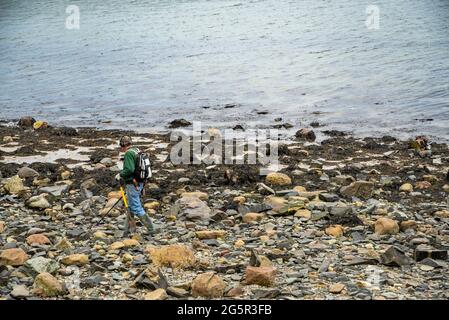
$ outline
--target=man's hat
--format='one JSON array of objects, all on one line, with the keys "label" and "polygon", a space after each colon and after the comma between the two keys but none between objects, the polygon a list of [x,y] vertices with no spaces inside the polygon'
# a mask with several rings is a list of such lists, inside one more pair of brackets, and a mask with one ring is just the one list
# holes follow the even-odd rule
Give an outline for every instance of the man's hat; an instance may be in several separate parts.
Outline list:
[{"label": "man's hat", "polygon": [[127,136],[123,136],[123,138],[122,136],[119,143],[121,147],[125,147],[129,146],[133,144],[132,141],[131,137]]}]

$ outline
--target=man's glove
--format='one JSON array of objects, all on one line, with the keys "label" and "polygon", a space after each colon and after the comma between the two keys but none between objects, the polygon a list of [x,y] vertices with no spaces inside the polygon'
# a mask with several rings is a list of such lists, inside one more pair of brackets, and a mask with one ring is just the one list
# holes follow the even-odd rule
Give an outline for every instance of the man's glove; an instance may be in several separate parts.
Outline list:
[{"label": "man's glove", "polygon": [[123,186],[125,185],[125,181],[124,180],[120,175],[121,174],[117,174],[115,177],[116,180],[119,181],[120,185]]}]

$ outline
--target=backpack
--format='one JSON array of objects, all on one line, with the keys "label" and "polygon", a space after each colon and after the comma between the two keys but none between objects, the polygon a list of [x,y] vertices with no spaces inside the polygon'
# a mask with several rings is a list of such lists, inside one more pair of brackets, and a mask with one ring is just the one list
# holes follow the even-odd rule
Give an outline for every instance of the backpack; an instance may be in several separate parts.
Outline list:
[{"label": "backpack", "polygon": [[139,152],[141,151],[137,150],[136,162],[135,166],[134,177],[138,182],[146,182],[148,179],[152,177],[151,166],[150,168],[151,163],[148,154],[144,152]]}]

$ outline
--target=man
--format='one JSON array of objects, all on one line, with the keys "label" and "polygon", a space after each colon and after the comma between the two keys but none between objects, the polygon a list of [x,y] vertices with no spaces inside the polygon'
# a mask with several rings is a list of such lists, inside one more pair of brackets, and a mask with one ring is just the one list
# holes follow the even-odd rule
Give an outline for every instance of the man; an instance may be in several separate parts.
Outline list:
[{"label": "man", "polygon": [[123,136],[120,140],[120,151],[125,153],[123,169],[115,178],[120,181],[122,187],[124,184],[131,217],[127,216],[125,223],[125,236],[128,232],[135,233],[135,223],[132,216],[137,216],[151,235],[157,232],[150,218],[146,213],[141,202],[141,195],[144,188],[144,183],[136,181],[134,175],[136,166],[136,162],[139,152],[137,148],[133,147],[133,143],[131,137],[127,136]]}]

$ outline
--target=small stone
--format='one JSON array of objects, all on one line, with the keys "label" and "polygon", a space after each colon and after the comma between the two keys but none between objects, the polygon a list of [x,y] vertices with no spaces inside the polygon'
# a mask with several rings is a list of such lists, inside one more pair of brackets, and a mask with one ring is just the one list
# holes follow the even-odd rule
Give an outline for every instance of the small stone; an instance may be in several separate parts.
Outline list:
[{"label": "small stone", "polygon": [[411,259],[406,256],[403,251],[393,246],[390,246],[385,252],[380,255],[380,262],[386,265],[400,266],[409,265],[412,263]]},{"label": "small stone", "polygon": [[114,165],[114,164],[111,158],[104,158],[99,162],[102,164],[106,166],[106,167],[110,167]]},{"label": "small stone", "polygon": [[133,261],[134,257],[129,253],[125,253],[122,258],[122,260],[124,263]]},{"label": "small stone", "polygon": [[266,183],[273,185],[282,186],[287,185],[291,185],[292,182],[290,177],[285,174],[276,172],[274,173],[269,173],[266,177]]},{"label": "small stone", "polygon": [[394,220],[388,218],[382,217],[376,221],[375,226],[375,233],[379,235],[389,234],[393,235],[398,233],[400,228],[399,227],[398,223]]},{"label": "small stone", "polygon": [[162,288],[160,288],[146,294],[144,298],[144,300],[164,300],[168,298],[167,291]]},{"label": "small stone", "polygon": [[196,237],[201,240],[206,239],[213,239],[222,238],[226,235],[226,231],[224,230],[206,230],[204,231],[197,231],[196,233]]},{"label": "small stone", "polygon": [[449,193],[449,184],[445,184],[443,187],[443,191]]},{"label": "small stone", "polygon": [[416,183],[415,186],[416,189],[421,190],[428,189],[432,187],[432,184],[430,182],[426,181],[420,181]]},{"label": "small stone", "polygon": [[296,186],[292,189],[295,191],[299,193],[304,192],[306,192],[307,191],[305,187],[301,186]]},{"label": "small stone", "polygon": [[212,272],[202,274],[198,275],[192,282],[192,296],[195,297],[218,298],[223,296],[226,285],[222,279],[217,275]]},{"label": "small stone", "polygon": [[69,171],[65,171],[61,173],[61,176],[62,180],[68,180],[70,178],[71,174],[71,172]]},{"label": "small stone", "polygon": [[23,249],[19,248],[10,248],[12,249],[8,249],[1,251],[0,256],[0,265],[20,266],[24,264],[28,259],[29,258],[28,256]]},{"label": "small stone", "polygon": [[189,292],[186,290],[182,288],[174,287],[169,287],[168,286],[167,291],[168,294],[177,298],[183,298],[189,295]]},{"label": "small stone", "polygon": [[343,196],[348,197],[353,197],[353,196],[361,198],[367,199],[371,197],[374,190],[374,185],[372,182],[364,181],[356,181],[347,186],[341,187],[340,192]]},{"label": "small stone", "polygon": [[6,223],[4,221],[0,221],[0,234],[2,234],[6,228]]},{"label": "small stone", "polygon": [[233,287],[235,288],[231,288],[228,292],[226,292],[225,296],[228,297],[236,297],[244,295],[245,292],[244,292],[243,288],[239,287]]},{"label": "small stone", "polygon": [[310,219],[312,214],[310,210],[306,209],[301,209],[297,211],[296,212],[294,215],[296,217],[308,219]]},{"label": "small stone", "polygon": [[330,284],[329,291],[330,293],[337,294],[341,293],[344,290],[345,286],[344,284],[339,283],[335,283],[331,285]]},{"label": "small stone", "polygon": [[122,195],[120,191],[113,191],[108,193],[108,200],[114,199],[116,200],[112,203],[115,203],[117,200],[122,198]]},{"label": "small stone", "polygon": [[59,250],[65,250],[72,249],[73,246],[72,245],[66,238],[62,238],[56,245],[55,248]]},{"label": "small stone", "polygon": [[340,200],[340,197],[338,195],[331,193],[320,193],[319,198],[320,199],[323,201],[328,202],[336,202]]},{"label": "small stone", "polygon": [[264,215],[259,213],[254,213],[250,212],[250,213],[245,214],[242,219],[242,220],[244,223],[248,223],[260,221],[263,219]]},{"label": "small stone", "polygon": [[31,271],[31,274],[37,274],[45,272],[52,274],[58,270],[59,269],[59,265],[56,261],[40,256],[38,257],[32,258],[26,261],[25,266],[27,268]]},{"label": "small stone", "polygon": [[437,260],[436,260],[429,258],[425,258],[424,260],[420,261],[420,264],[426,265],[430,266],[434,268],[444,268],[445,266],[444,262]]},{"label": "small stone", "polygon": [[169,128],[176,128],[183,127],[187,127],[191,125],[192,125],[192,123],[184,119],[178,119],[171,121],[169,124]]},{"label": "small stone", "polygon": [[135,247],[140,246],[140,244],[138,240],[134,239],[125,239],[122,241],[125,247]]},{"label": "small stone", "polygon": [[160,207],[160,202],[156,201],[152,201],[152,202],[145,203],[144,208],[148,210],[154,210]]},{"label": "small stone", "polygon": [[107,239],[108,236],[106,235],[107,234],[101,231],[97,231],[94,233],[94,237],[97,239]]},{"label": "small stone", "polygon": [[316,136],[313,130],[308,128],[304,128],[299,130],[295,133],[296,138],[299,139],[311,141],[315,141],[316,137]]},{"label": "small stone", "polygon": [[325,233],[330,236],[336,237],[340,237],[343,235],[344,231],[343,227],[340,225],[333,225],[331,226],[330,226],[325,229]]},{"label": "small stone", "polygon": [[4,188],[8,193],[13,194],[17,194],[24,190],[25,188],[23,184],[22,179],[17,175],[12,177],[5,183]]},{"label": "small stone", "polygon": [[406,192],[412,192],[413,190],[413,185],[409,183],[404,183],[406,184],[401,185],[399,189],[399,191]]},{"label": "small stone", "polygon": [[287,200],[281,197],[272,196],[268,196],[264,201],[265,204],[271,207],[273,211],[278,212],[288,205],[288,204]]},{"label": "small stone", "polygon": [[115,250],[119,250],[125,247],[125,245],[122,241],[118,241],[113,243],[109,246],[109,250],[111,251]]},{"label": "small stone", "polygon": [[268,287],[274,285],[276,276],[276,269],[273,267],[260,267],[248,266],[246,269],[246,284],[251,285],[251,284],[255,284]]},{"label": "small stone", "polygon": [[44,235],[42,234],[33,234],[29,236],[26,239],[27,244],[31,246],[34,245],[40,245],[51,244],[50,240]]},{"label": "small stone", "polygon": [[14,137],[8,136],[4,136],[3,138],[3,142],[6,143],[10,143],[14,141],[13,138]]},{"label": "small stone", "polygon": [[430,243],[429,239],[425,238],[415,238],[409,241],[410,245],[415,246],[423,244],[427,244]]},{"label": "small stone", "polygon": [[41,273],[35,278],[34,283],[34,287],[38,293],[44,296],[48,297],[52,297],[62,295],[64,292],[63,286],[55,277],[48,273]]},{"label": "small stone", "polygon": [[423,271],[431,271],[435,269],[433,266],[425,265],[420,265],[419,268]]},{"label": "small stone", "polygon": [[416,229],[417,227],[417,222],[412,220],[408,220],[406,221],[402,221],[400,224],[400,229],[401,231],[405,231],[409,229]]},{"label": "small stone", "polygon": [[235,249],[236,248],[240,248],[244,246],[245,244],[246,243],[242,240],[241,239],[237,240],[234,244]]},{"label": "small stone", "polygon": [[23,179],[26,178],[31,178],[39,176],[39,173],[36,171],[28,167],[22,167],[18,172],[18,176]]},{"label": "small stone", "polygon": [[243,205],[246,201],[246,198],[242,196],[238,196],[233,198],[233,202],[239,205]]},{"label": "small stone", "polygon": [[442,218],[449,218],[449,210],[439,210],[441,211],[436,211],[434,214],[435,217]]},{"label": "small stone", "polygon": [[28,289],[23,285],[16,285],[18,286],[14,286],[13,290],[11,291],[10,295],[15,298],[26,298],[30,296],[30,293]]},{"label": "small stone", "polygon": [[194,192],[185,192],[181,194],[181,198],[186,198],[190,197],[197,198],[204,201],[207,200],[208,200],[208,194],[203,192],[196,191]]},{"label": "small stone", "polygon": [[43,195],[35,196],[34,196],[27,200],[26,205],[31,208],[44,209],[50,208],[51,206],[47,199],[46,200],[45,195],[41,194]]},{"label": "small stone", "polygon": [[68,256],[67,256],[62,259],[61,262],[62,263],[66,265],[70,265],[83,266],[89,263],[89,257],[85,254],[73,254]]},{"label": "small stone", "polygon": [[33,118],[28,116],[27,117],[23,117],[19,120],[18,125],[19,126],[23,128],[29,128],[33,127],[33,124],[37,121]]}]

